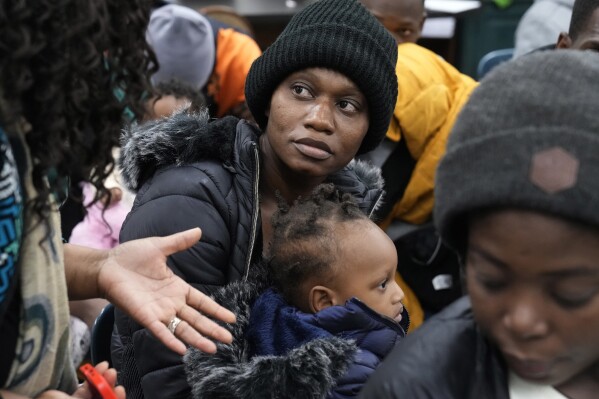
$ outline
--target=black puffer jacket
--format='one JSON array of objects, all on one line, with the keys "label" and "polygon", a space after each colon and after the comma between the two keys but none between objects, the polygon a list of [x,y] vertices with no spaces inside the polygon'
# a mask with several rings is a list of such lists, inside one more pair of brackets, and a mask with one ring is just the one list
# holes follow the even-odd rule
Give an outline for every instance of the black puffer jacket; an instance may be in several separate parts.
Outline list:
[{"label": "black puffer jacket", "polygon": [[417,399],[509,399],[506,368],[497,351],[481,333],[474,322],[469,298],[465,297],[455,302],[399,343],[372,376],[358,398],[377,399],[404,398]]},{"label": "black puffer jacket", "polygon": [[[146,124],[128,133],[123,144],[121,164],[127,185],[138,192],[133,208],[123,225],[121,233],[121,242],[149,236],[163,236],[198,226],[202,228],[202,239],[190,249],[169,257],[168,264],[179,275],[192,285],[206,293],[212,293],[217,288],[233,281],[247,278],[250,264],[261,256],[261,227],[258,188],[260,174],[259,131],[247,122],[230,117],[208,123],[207,115],[190,115],[182,113],[169,119]],[[188,398],[191,392],[185,380],[181,357],[167,349],[137,324],[117,310],[115,324],[119,335],[121,348],[113,348],[115,365],[120,369],[119,381],[128,390],[128,398]],[[354,162],[329,179],[342,191],[354,194],[364,211],[370,216],[382,198],[382,181],[379,170],[358,162]]]}]

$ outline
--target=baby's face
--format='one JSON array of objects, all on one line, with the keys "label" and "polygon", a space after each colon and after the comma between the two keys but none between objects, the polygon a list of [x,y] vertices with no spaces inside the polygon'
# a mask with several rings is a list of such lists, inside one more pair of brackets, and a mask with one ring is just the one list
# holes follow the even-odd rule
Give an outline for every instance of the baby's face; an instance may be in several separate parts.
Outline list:
[{"label": "baby's face", "polygon": [[336,269],[338,273],[331,288],[337,297],[337,304],[343,304],[354,296],[378,313],[400,322],[403,309],[402,301],[404,293],[395,281],[395,276],[397,265],[397,254],[395,246],[389,238],[380,228],[370,221],[360,221],[355,223],[344,223],[341,227],[336,229],[336,234],[339,241]]}]

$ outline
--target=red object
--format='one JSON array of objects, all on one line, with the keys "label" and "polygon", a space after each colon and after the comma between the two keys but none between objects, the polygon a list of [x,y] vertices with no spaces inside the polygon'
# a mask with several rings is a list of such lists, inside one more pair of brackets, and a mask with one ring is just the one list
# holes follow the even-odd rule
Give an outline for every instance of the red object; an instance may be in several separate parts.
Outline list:
[{"label": "red object", "polygon": [[92,395],[93,399],[118,399],[112,387],[100,373],[90,364],[83,364],[79,369],[82,373],[86,379],[89,385]]}]

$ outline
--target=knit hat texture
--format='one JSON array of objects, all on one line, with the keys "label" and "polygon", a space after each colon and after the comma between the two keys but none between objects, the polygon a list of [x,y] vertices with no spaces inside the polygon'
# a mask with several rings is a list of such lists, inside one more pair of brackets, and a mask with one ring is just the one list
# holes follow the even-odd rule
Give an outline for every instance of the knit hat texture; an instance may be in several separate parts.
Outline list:
[{"label": "knit hat texture", "polygon": [[448,141],[446,153],[437,170],[434,219],[443,240],[463,256],[466,249],[468,214],[481,209],[508,207],[537,211],[599,227],[599,92],[599,55],[590,51],[557,50],[528,55],[498,66],[481,83],[471,96],[458,119]]},{"label": "knit hat texture", "polygon": [[147,31],[147,41],[155,52],[159,65],[159,69],[151,78],[153,84],[175,79],[194,88],[200,89],[204,87],[211,76],[215,61],[216,46],[213,32],[210,22],[202,15],[191,8],[175,4],[169,4],[161,7],[152,12]]},{"label": "knit hat texture", "polygon": [[397,44],[393,38],[368,10],[355,0],[320,0],[308,6],[294,16],[279,37],[253,64],[246,79],[245,95],[247,103],[257,123],[264,130],[267,123],[266,111],[274,91],[283,80],[293,72],[313,67],[323,67],[337,71],[345,75],[357,85],[368,101],[370,119],[368,131],[358,152],[362,153],[372,150],[382,141],[388,128],[396,102],[398,85],[395,70],[397,55]]}]

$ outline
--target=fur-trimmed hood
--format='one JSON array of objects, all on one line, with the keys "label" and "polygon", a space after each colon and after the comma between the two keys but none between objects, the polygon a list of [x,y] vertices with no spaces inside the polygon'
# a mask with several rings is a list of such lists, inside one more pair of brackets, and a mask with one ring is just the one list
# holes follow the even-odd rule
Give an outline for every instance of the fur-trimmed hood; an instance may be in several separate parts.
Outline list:
[{"label": "fur-trimmed hood", "polygon": [[[230,164],[234,158],[235,139],[240,123],[253,130],[256,137],[262,134],[259,130],[248,123],[233,117],[227,117],[211,121],[206,110],[193,114],[182,111],[168,118],[153,121],[124,130],[121,139],[122,152],[119,163],[126,186],[133,191],[138,191],[146,180],[151,177],[156,170],[167,166],[188,164],[207,159],[215,159]],[[355,186],[356,182],[350,182],[357,177],[366,190],[381,190],[384,184],[379,168],[362,161],[353,161],[330,180],[341,186],[348,184]]]},{"label": "fur-trimmed hood", "polygon": [[262,264],[253,266],[252,271],[254,275],[249,281],[232,283],[218,290],[214,295],[215,300],[236,314],[237,320],[235,324],[226,325],[233,335],[233,343],[228,345],[217,342],[217,353],[213,355],[206,354],[194,348],[190,348],[184,358],[185,368],[188,382],[191,387],[192,397],[205,399],[220,398],[245,399],[284,398],[293,397],[310,399],[325,398],[336,382],[346,371],[352,361],[357,348],[353,341],[335,337],[315,339],[291,351],[285,356],[260,356],[249,359],[245,334],[249,321],[251,306],[259,295],[268,285],[266,267]]}]

